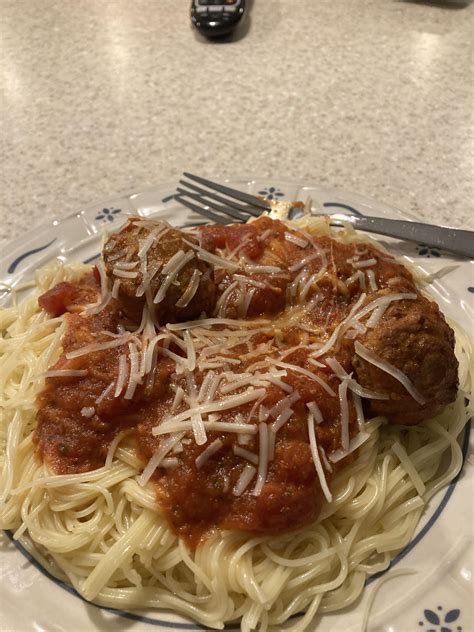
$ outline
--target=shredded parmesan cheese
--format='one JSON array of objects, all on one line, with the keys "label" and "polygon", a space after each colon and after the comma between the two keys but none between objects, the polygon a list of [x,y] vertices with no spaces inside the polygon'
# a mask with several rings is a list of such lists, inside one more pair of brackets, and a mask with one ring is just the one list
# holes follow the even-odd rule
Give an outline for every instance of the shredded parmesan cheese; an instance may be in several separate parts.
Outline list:
[{"label": "shredded parmesan cheese", "polygon": [[287,268],[291,272],[295,272],[299,270],[304,267],[313,260],[321,256],[319,252],[316,252],[312,254],[307,256],[297,263],[292,265]]},{"label": "shredded parmesan cheese", "polygon": [[358,270],[360,271],[355,272],[353,275],[346,279],[346,283],[348,287],[350,285],[354,282],[358,280],[362,291],[363,290],[364,292],[366,288],[366,281],[365,276],[362,271]]},{"label": "shredded parmesan cheese", "polygon": [[334,373],[339,379],[347,381],[348,388],[354,393],[362,397],[372,399],[385,400],[389,399],[389,395],[371,390],[361,386],[358,382],[351,377],[344,369],[337,359],[328,357],[325,361],[327,365],[332,369]]},{"label": "shredded parmesan cheese", "polygon": [[245,268],[247,272],[254,273],[274,274],[282,272],[282,269],[276,266],[265,265],[249,264],[245,264]]},{"label": "shredded parmesan cheese", "polygon": [[371,259],[355,261],[350,261],[350,262],[355,269],[359,269],[368,267],[373,266],[377,264],[377,260],[375,258],[371,258]]},{"label": "shredded parmesan cheese", "polygon": [[320,482],[321,488],[327,501],[332,503],[332,495],[327,484],[323,466],[322,466],[317,444],[316,436],[314,426],[314,420],[311,411],[308,415],[308,431],[311,453],[318,477]]},{"label": "shredded parmesan cheese", "polygon": [[267,472],[269,457],[269,438],[268,427],[266,423],[262,422],[259,425],[259,463],[258,468],[257,481],[252,494],[255,496],[259,496],[266,481]]},{"label": "shredded parmesan cheese", "polygon": [[211,253],[197,245],[191,242],[184,239],[183,241],[190,246],[197,252],[197,256],[200,260],[205,261],[212,264],[217,268],[221,268],[226,269],[230,271],[236,271],[239,267],[239,265],[224,258]]},{"label": "shredded parmesan cheese", "polygon": [[301,398],[301,395],[296,391],[286,397],[278,401],[268,412],[266,418],[270,417],[277,418],[282,411],[287,408],[290,408],[292,404],[293,404]]},{"label": "shredded parmesan cheese", "polygon": [[[189,321],[173,324],[167,324],[166,329],[173,331],[189,329],[197,327],[201,328],[210,327],[217,325],[222,325],[232,327],[239,329],[258,327],[265,325],[271,325],[272,321],[263,319],[255,320],[242,320],[219,318],[205,318],[199,320]],[[238,331],[238,335],[245,335],[245,331]],[[227,332],[221,331],[217,333],[225,335]]]},{"label": "shredded parmesan cheese", "polygon": [[89,374],[87,369],[80,369],[76,370],[72,369],[58,369],[56,370],[49,370],[43,373],[43,377],[47,378],[58,377],[83,377]]},{"label": "shredded parmesan cheese", "polygon": [[[213,412],[218,412],[237,407],[259,398],[266,393],[265,389],[251,389],[251,388],[243,393],[236,395],[223,398],[217,401],[213,401],[208,403],[200,404],[183,412],[168,420],[166,423],[185,421],[195,414],[207,414]],[[161,425],[157,427],[153,428],[153,432],[162,427]]]},{"label": "shredded parmesan cheese", "polygon": [[379,304],[379,306],[375,308],[365,324],[367,328],[373,328],[378,325],[386,309],[387,308]]},{"label": "shredded parmesan cheese", "polygon": [[132,399],[137,385],[141,382],[141,378],[139,370],[139,359],[137,347],[133,342],[129,342],[130,373],[128,383],[128,385],[123,399]]},{"label": "shredded parmesan cheese", "polygon": [[257,471],[255,467],[249,464],[246,464],[233,490],[233,495],[237,496],[241,496],[247,488],[254,476]]},{"label": "shredded parmesan cheese", "polygon": [[112,291],[111,296],[112,294],[112,298],[116,299],[118,296],[118,294],[121,282],[120,279],[115,279],[113,284]]},{"label": "shredded parmesan cheese", "polygon": [[162,441],[158,450],[154,454],[149,461],[138,480],[138,482],[142,487],[148,482],[156,469],[162,462],[165,457],[172,449],[183,437],[185,433],[179,433]]},{"label": "shredded parmesan cheese", "polygon": [[96,343],[92,343],[73,351],[68,352],[64,355],[68,359],[72,359],[95,352],[118,347],[124,345],[130,340],[130,336],[127,334],[122,337],[108,342]]},{"label": "shredded parmesan cheese", "polygon": [[118,376],[117,378],[114,395],[115,398],[119,397],[124,388],[127,377],[127,359],[126,355],[122,354],[119,358]]},{"label": "shredded parmesan cheese", "polygon": [[239,284],[238,281],[233,281],[226,289],[221,295],[216,303],[215,310],[219,317],[225,317],[226,313],[227,304],[233,291],[237,288]]},{"label": "shredded parmesan cheese", "polygon": [[363,429],[365,425],[365,418],[361,398],[360,396],[352,391],[351,395],[355,407],[359,430]]},{"label": "shredded parmesan cheese", "polygon": [[185,253],[181,249],[172,257],[162,269],[162,273],[165,277],[152,302],[156,304],[163,301],[169,288],[175,280],[181,269],[194,258],[194,254],[191,250]]},{"label": "shredded parmesan cheese", "polygon": [[93,407],[83,407],[81,410],[81,414],[83,417],[90,418],[94,416],[95,412],[95,408]]},{"label": "shredded parmesan cheese", "polygon": [[337,341],[340,334],[344,332],[345,329],[347,329],[354,316],[354,315],[364,302],[366,298],[366,294],[362,293],[359,298],[350,311],[349,315],[336,327],[331,335],[325,344],[320,348],[316,351],[311,354],[312,357],[319,357],[325,354],[334,346]]},{"label": "shredded parmesan cheese", "polygon": [[373,270],[367,270],[366,273],[369,282],[369,286],[371,290],[375,292],[376,291],[378,290],[378,286],[376,281],[375,274]]},{"label": "shredded parmesan cheese", "polygon": [[179,308],[183,308],[188,305],[195,295],[199,286],[201,274],[202,274],[198,269],[194,269],[190,280],[179,300],[178,300],[175,306]]},{"label": "shredded parmesan cheese", "polygon": [[120,269],[116,267],[113,270],[113,272],[114,276],[122,278],[128,278],[133,279],[137,278],[138,274],[138,272],[136,271],[132,271]]},{"label": "shredded parmesan cheese", "polygon": [[294,412],[291,408],[287,408],[281,412],[275,420],[275,421],[272,426],[272,429],[275,434],[280,430],[283,425],[287,422]]},{"label": "shredded parmesan cheese", "polygon": [[269,358],[269,361],[277,366],[291,370],[295,372],[300,373],[304,375],[310,379],[317,382],[328,394],[332,396],[336,396],[336,394],[332,388],[323,380],[319,376],[304,368],[297,365],[282,362]]},{"label": "shredded parmesan cheese", "polygon": [[315,421],[318,425],[322,423],[323,421],[323,417],[320,409],[315,401],[313,401],[306,404]]},{"label": "shredded parmesan cheese", "polygon": [[259,458],[258,460],[258,455],[255,454],[246,449],[241,447],[238,445],[234,445],[233,448],[233,452],[236,456],[240,456],[244,458],[254,464],[258,464]]},{"label": "shredded parmesan cheese", "polygon": [[148,235],[141,245],[140,249],[138,251],[138,257],[143,260],[147,255],[148,251],[153,244],[158,242],[159,238],[160,238],[171,229],[166,224],[162,224],[153,228]]},{"label": "shredded parmesan cheese", "polygon": [[208,459],[221,449],[223,447],[223,443],[221,439],[216,439],[210,444],[206,448],[195,460],[196,467],[199,469],[206,463]]},{"label": "shredded parmesan cheese", "polygon": [[370,436],[370,434],[366,432],[359,432],[349,443],[348,450],[342,449],[336,450],[329,455],[329,460],[334,463],[338,462],[353,452],[361,446]]},{"label": "shredded parmesan cheese", "polygon": [[368,304],[355,314],[354,318],[360,320],[364,316],[372,311],[380,305],[384,305],[389,306],[391,302],[395,301],[406,300],[415,300],[419,297],[414,293],[393,293],[395,294],[386,295],[376,299]]},{"label": "shredded parmesan cheese", "polygon": [[340,384],[338,389],[339,397],[341,420],[341,445],[344,450],[349,450],[349,410],[347,396],[347,380],[343,380]]},{"label": "shredded parmesan cheese", "polygon": [[[256,426],[243,423],[212,421],[203,420],[206,431],[216,431],[230,433],[257,434],[258,430]],[[188,421],[172,422],[164,422],[160,425],[153,428],[151,433],[155,436],[172,433],[181,430],[192,430],[192,422]]]},{"label": "shredded parmesan cheese", "polygon": [[96,406],[100,405],[100,404],[110,393],[113,390],[115,383],[113,382],[106,387],[95,401]]},{"label": "shredded parmesan cheese", "polygon": [[308,241],[299,237],[298,237],[292,233],[288,232],[285,232],[284,236],[285,240],[286,240],[297,245],[302,248],[306,248],[308,245]]}]

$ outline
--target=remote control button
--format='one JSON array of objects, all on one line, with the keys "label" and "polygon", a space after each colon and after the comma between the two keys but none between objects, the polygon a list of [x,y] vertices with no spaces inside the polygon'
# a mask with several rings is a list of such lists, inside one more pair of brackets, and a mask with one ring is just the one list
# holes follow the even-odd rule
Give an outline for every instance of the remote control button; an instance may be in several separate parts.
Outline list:
[{"label": "remote control button", "polygon": [[196,6],[195,9],[196,13],[202,14],[207,12],[208,11],[208,7],[206,6]]},{"label": "remote control button", "polygon": [[224,9],[224,13],[228,14],[235,13],[237,9],[237,7],[235,6],[225,6]]},{"label": "remote control button", "polygon": [[216,13],[222,13],[223,11],[223,7],[221,6],[209,6],[208,8],[209,12]]}]

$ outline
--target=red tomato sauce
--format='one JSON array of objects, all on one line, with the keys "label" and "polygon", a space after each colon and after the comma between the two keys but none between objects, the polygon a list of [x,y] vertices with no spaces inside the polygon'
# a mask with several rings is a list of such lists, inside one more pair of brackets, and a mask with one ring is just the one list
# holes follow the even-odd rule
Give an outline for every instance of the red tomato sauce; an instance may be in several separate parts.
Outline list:
[{"label": "red tomato sauce", "polygon": [[[196,459],[206,446],[198,446],[191,438],[179,453],[169,455],[179,461],[176,467],[158,467],[153,475],[157,500],[173,528],[192,547],[218,528],[243,530],[255,533],[277,534],[309,523],[318,516],[324,498],[309,447],[306,403],[317,400],[324,420],[316,429],[318,446],[328,454],[341,447],[341,411],[338,397],[329,395],[319,383],[297,372],[288,371],[285,382],[301,396],[293,405],[294,414],[276,435],[274,458],[270,461],[265,483],[259,496],[252,494],[256,479],[240,497],[232,493],[247,461],[233,452],[237,442],[237,434],[209,432],[207,445],[216,439],[222,440],[223,447],[198,469]],[[117,398],[110,386],[116,380],[120,355],[128,353],[127,346],[101,350],[67,360],[67,354],[90,344],[110,342],[117,333],[121,317],[120,305],[112,300],[101,313],[90,315],[66,313],[67,328],[63,341],[63,353],[53,368],[82,369],[88,373],[81,377],[49,377],[37,400],[38,412],[35,439],[38,454],[56,473],[79,473],[103,466],[111,443],[118,432],[125,430],[144,467],[167,435],[154,437],[151,432],[170,411],[177,387],[185,385],[185,377],[177,374],[175,361],[159,354],[154,376],[138,386],[132,399],[125,399],[123,390]],[[269,266],[278,253],[280,267],[284,251],[285,273],[273,280],[270,288],[256,288],[256,299],[248,315],[253,318],[278,317],[278,331],[256,333],[250,341],[255,348],[276,339],[281,351],[299,345],[302,338],[290,320],[293,308],[288,301],[288,287],[298,272],[289,273],[288,269],[301,259],[301,250],[281,237],[287,229],[283,224],[264,219],[249,226],[211,226],[202,228],[203,246],[212,252],[224,247],[235,248],[245,240],[242,250],[248,258]],[[320,237],[317,242],[331,260],[334,273],[325,275],[319,282],[320,297],[303,320],[307,328],[323,332],[325,340],[349,311],[360,292],[353,287],[337,287],[354,272],[347,261],[355,254],[356,246],[337,243]],[[90,275],[76,284],[60,283],[40,297],[39,305],[55,317],[76,305],[98,299],[98,283]],[[309,362],[309,351],[303,343],[283,360],[312,372],[337,393],[339,381],[329,368],[320,368]],[[377,282],[380,288],[395,275],[402,276],[407,284],[412,285],[411,276],[401,267],[368,246],[368,257],[378,257]],[[238,373],[258,361],[265,361],[266,353],[245,360],[245,349],[234,349],[225,356],[240,361]],[[261,404],[269,409],[289,394],[277,385],[271,383]],[[221,422],[247,418],[252,408],[252,402],[223,413]],[[342,345],[333,355],[351,373],[351,345]],[[349,431],[352,438],[358,431],[354,405],[349,397]],[[254,434],[242,448],[259,455],[258,434]],[[232,274],[221,274],[220,292],[225,291],[232,279]],[[203,371],[196,371],[194,377],[198,390],[204,377]],[[179,355],[183,353],[177,345],[171,344],[169,350]],[[339,465],[326,474],[329,485]],[[260,282],[265,276],[257,273],[251,277]],[[314,260],[313,269],[316,274],[321,263]],[[265,241],[258,239],[267,230]]]}]

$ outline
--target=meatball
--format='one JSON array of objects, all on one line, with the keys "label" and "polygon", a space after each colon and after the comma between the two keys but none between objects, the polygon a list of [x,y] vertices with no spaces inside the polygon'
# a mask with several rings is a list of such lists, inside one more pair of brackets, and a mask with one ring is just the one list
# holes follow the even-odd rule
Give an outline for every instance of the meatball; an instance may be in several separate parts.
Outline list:
[{"label": "meatball", "polygon": [[118,301],[125,316],[135,322],[140,321],[144,304],[154,305],[157,320],[162,323],[198,318],[202,312],[212,313],[215,302],[215,288],[213,268],[210,264],[197,258],[196,253],[190,244],[195,242],[194,237],[162,222],[132,217],[123,229],[109,238],[105,244],[103,251],[103,258],[107,275],[113,284],[119,284]]},{"label": "meatball", "polygon": [[353,356],[352,361],[359,383],[363,386],[390,395],[388,400],[370,400],[370,411],[375,415],[385,415],[392,422],[402,424],[415,424],[432,417],[441,412],[445,406],[455,400],[458,386],[458,363],[454,353],[454,333],[445,320],[436,304],[421,296],[416,300],[397,301],[390,306],[379,325],[358,339],[368,349],[403,372],[413,384],[424,400],[423,404],[416,402],[399,381],[357,355]]},{"label": "meatball", "polygon": [[285,226],[280,222],[264,216],[248,224],[224,225],[207,225],[200,228],[203,248],[219,255],[233,253],[234,262],[241,257],[241,266],[237,272],[237,277],[221,269],[216,270],[216,281],[221,299],[217,301],[215,315],[231,318],[252,318],[263,315],[272,315],[284,310],[286,305],[286,290],[290,275],[286,274],[274,276],[256,271],[246,271],[242,261],[250,265],[286,267],[285,250]]}]

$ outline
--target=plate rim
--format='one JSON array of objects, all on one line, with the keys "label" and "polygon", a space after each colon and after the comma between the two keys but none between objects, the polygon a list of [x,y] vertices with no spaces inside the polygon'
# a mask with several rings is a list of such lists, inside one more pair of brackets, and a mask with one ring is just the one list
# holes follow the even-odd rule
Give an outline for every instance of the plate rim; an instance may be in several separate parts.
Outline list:
[{"label": "plate rim", "polygon": [[[26,241],[29,236],[45,230],[55,228],[64,222],[68,221],[97,206],[106,206],[121,199],[128,201],[135,196],[155,192],[166,189],[171,191],[177,187],[178,180],[170,180],[159,181],[154,185],[142,189],[128,190],[102,197],[90,202],[79,205],[76,210],[63,215],[55,211],[54,217],[43,222],[39,222],[20,235],[8,241],[5,249],[6,251]],[[254,183],[267,181],[279,183],[283,182],[299,188],[309,187],[323,191],[329,191],[338,196],[356,197],[361,203],[369,205],[373,204],[384,208],[385,211],[392,212],[410,221],[419,221],[416,215],[370,196],[343,188],[337,187],[323,186],[310,179],[287,178],[278,176],[262,177],[258,175],[249,176],[245,175],[231,176],[205,176],[210,180],[230,184],[238,182]]]}]

